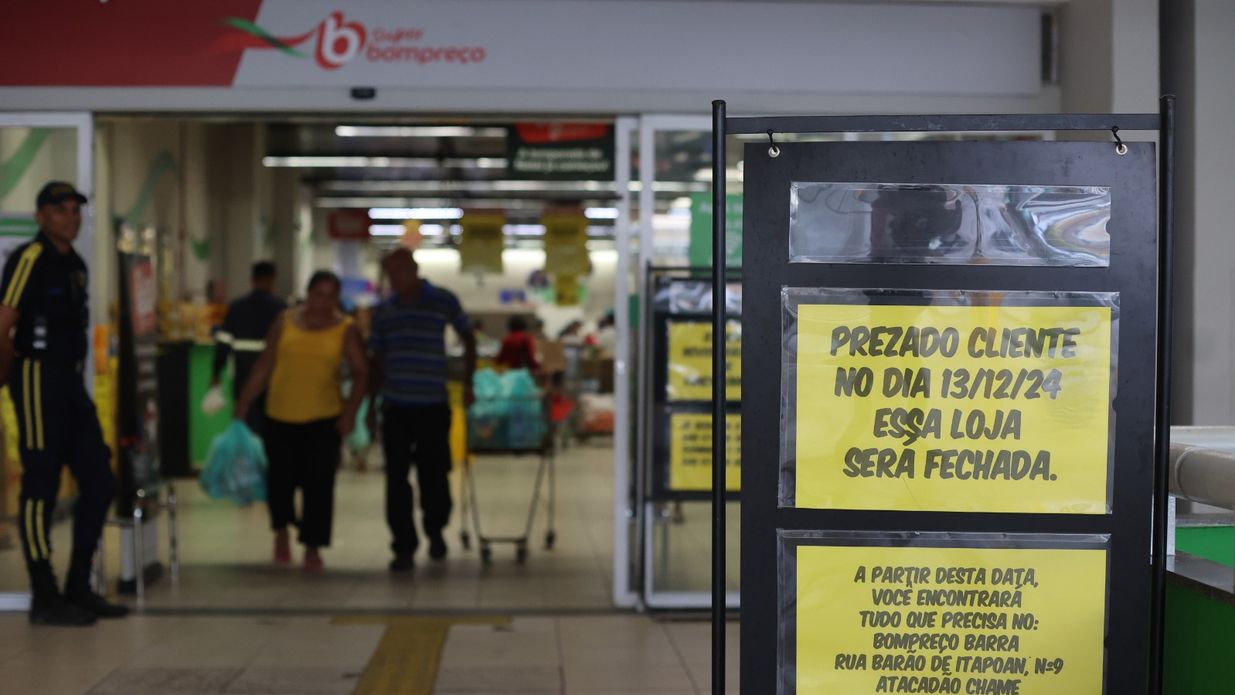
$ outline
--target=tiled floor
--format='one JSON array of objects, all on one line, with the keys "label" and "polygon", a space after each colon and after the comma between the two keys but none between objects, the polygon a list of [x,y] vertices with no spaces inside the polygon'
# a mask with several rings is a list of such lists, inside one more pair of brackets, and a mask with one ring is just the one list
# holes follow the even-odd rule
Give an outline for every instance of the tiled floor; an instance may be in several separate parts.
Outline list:
[{"label": "tiled floor", "polygon": [[[510,546],[496,546],[491,567],[459,545],[459,502],[450,532],[451,556],[444,564],[420,563],[412,576],[391,576],[384,567],[389,557],[382,501],[382,473],[376,466],[368,473],[344,472],[338,482],[334,544],[325,554],[328,570],[319,576],[269,566],[271,539],[263,507],[238,508],[204,498],[193,481],[180,482],[182,575],[176,587],[164,579],[150,586],[145,614],[80,630],[31,628],[21,614],[0,614],[0,693],[398,693],[704,693],[709,689],[709,628],[707,622],[667,622],[612,610],[612,457],[606,446],[574,447],[559,457],[557,545],[545,552],[543,507],[527,564],[516,565]],[[707,590],[710,528],[705,505],[686,505],[681,523],[658,524],[652,537],[658,556],[670,566],[655,576],[657,588]],[[482,458],[476,471],[483,521],[489,534],[519,530],[528,507],[535,460]],[[0,591],[25,591],[19,551],[1,550]],[[67,523],[53,530],[57,564],[64,562],[69,541]],[[106,536],[111,577],[116,577],[118,539],[114,528]],[[730,625],[730,686],[736,691],[736,626]],[[736,543],[729,554],[736,575]],[[730,534],[736,542],[737,518]]]},{"label": "tiled floor", "polygon": [[[150,695],[374,693],[407,694],[555,693],[582,694],[620,693],[699,694],[710,692],[709,625],[702,622],[659,622],[637,615],[494,618],[450,625],[436,637],[397,617],[387,624],[371,616],[357,621],[323,616],[278,618],[137,616],[84,629],[33,628],[27,625],[23,615],[0,615],[0,692],[16,695]],[[415,646],[418,635],[436,640],[441,649],[440,663],[416,661],[417,649],[404,650],[406,664],[378,658],[384,640]],[[737,692],[737,624],[729,624],[728,691]]]},{"label": "tiled floor", "polygon": [[[149,610],[206,611],[259,609],[270,612],[361,610],[608,610],[612,605],[612,451],[606,446],[573,447],[557,457],[557,539],[553,551],[544,550],[546,508],[543,495],[526,565],[516,565],[511,545],[494,545],[494,563],[485,568],[474,547],[469,552],[459,545],[462,511],[458,494],[447,538],[452,552],[446,564],[427,563],[422,552],[415,576],[391,576],[387,571],[389,537],[384,518],[383,477],[378,456],[368,473],[343,472],[338,479],[333,544],[323,553],[329,570],[318,577],[270,566],[271,538],[263,505],[242,508],[205,498],[194,480],[179,481],[182,576],[177,587],[164,580],[149,587]],[[710,522],[707,504],[685,504],[678,523],[657,523],[651,537],[657,562],[652,584],[659,590],[707,592],[710,568]],[[528,510],[536,459],[481,457],[475,469],[483,528],[489,535],[521,532]],[[0,550],[0,592],[26,590],[19,550]],[[63,565],[69,544],[69,524],[60,522],[53,530],[54,560]],[[737,589],[737,512],[730,518],[730,590]],[[117,577],[119,540],[115,527],[105,533],[110,577]]]}]

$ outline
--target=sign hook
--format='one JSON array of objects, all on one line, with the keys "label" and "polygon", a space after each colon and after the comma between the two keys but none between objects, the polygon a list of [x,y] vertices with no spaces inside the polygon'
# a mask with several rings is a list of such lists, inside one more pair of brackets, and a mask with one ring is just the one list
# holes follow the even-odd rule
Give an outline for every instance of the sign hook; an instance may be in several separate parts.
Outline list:
[{"label": "sign hook", "polygon": [[781,152],[774,139],[774,131],[768,128],[767,133],[769,140],[770,146],[768,150],[769,157],[775,158],[779,156]]},{"label": "sign hook", "polygon": [[1115,150],[1118,155],[1122,156],[1127,154],[1128,150],[1127,146],[1118,135],[1119,127],[1114,125],[1111,129],[1112,134],[1115,140],[1116,144]]}]

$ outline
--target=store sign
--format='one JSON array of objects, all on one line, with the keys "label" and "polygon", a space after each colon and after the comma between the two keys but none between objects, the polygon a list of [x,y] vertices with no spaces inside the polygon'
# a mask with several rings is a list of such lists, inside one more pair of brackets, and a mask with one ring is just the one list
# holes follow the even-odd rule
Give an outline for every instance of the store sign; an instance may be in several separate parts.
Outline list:
[{"label": "store sign", "polygon": [[614,175],[614,136],[612,124],[598,123],[555,123],[521,123],[508,128],[507,143],[508,177],[518,179],[553,180],[611,180]]},{"label": "store sign", "polygon": [[329,238],[340,241],[361,241],[368,240],[370,236],[369,229],[371,222],[367,209],[359,208],[336,209],[329,213],[327,230]]},{"label": "store sign", "polygon": [[[748,8],[744,3],[667,1],[635,4],[613,0],[564,3],[557,0],[454,0],[450,2],[353,0],[220,0],[194,3],[147,0],[100,2],[44,0],[9,4],[0,34],[0,88],[37,86],[108,87],[319,88],[339,96],[338,88],[374,87],[379,104],[387,90],[404,92],[420,89],[577,91],[575,112],[586,112],[595,93],[627,93],[634,103],[648,93],[730,91],[821,93],[1036,95],[1040,92],[1040,11],[1035,7],[935,6],[896,5],[896,11],[853,4],[774,2]],[[236,103],[178,91],[159,92],[160,103],[210,109],[235,109]],[[720,43],[683,40],[682,27],[720,35]],[[818,65],[863,64],[864,70],[819,70]],[[758,46],[758,51],[715,51],[715,45]],[[55,41],[48,41],[46,27],[55,27]]]},{"label": "store sign", "polygon": [[158,360],[159,352],[156,313],[157,290],[153,260],[147,256],[118,252],[118,266],[122,275],[128,281],[119,283],[119,338],[116,416],[118,452],[121,470],[120,483],[123,493],[117,496],[117,505],[121,514],[130,513],[134,488],[153,485],[160,477],[159,459]]},{"label": "store sign", "polygon": [[153,263],[148,259],[140,259],[133,262],[129,269],[130,296],[131,300],[130,313],[133,331],[136,336],[148,335],[157,329],[157,286]]},{"label": "store sign", "polygon": [[433,46],[424,28],[369,24],[347,17],[343,11],[334,11],[304,33],[277,37],[267,29],[242,17],[230,16],[223,20],[225,24],[235,30],[214,43],[219,51],[254,50],[276,50],[287,56],[302,59],[312,58],[321,70],[336,70],[354,61],[374,63],[404,63],[418,65],[441,63],[466,65],[485,62],[486,50],[481,46]]}]

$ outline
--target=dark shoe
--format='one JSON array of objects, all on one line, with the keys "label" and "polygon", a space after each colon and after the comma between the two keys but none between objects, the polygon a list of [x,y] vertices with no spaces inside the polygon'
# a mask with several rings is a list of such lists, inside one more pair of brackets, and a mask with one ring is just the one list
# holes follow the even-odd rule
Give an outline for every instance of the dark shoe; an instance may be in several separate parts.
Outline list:
[{"label": "dark shoe", "polygon": [[389,571],[396,573],[401,573],[413,571],[415,566],[414,560],[412,555],[398,555],[389,563]]},{"label": "dark shoe", "polygon": [[88,611],[98,618],[121,618],[127,616],[131,610],[126,605],[109,602],[103,597],[88,590],[66,593],[64,600],[77,607]]},{"label": "dark shoe", "polygon": [[448,548],[442,536],[438,534],[430,537],[429,556],[431,560],[438,561],[444,560],[447,556],[448,552]]},{"label": "dark shoe", "polygon": [[76,627],[92,626],[96,621],[96,615],[88,609],[67,601],[58,595],[54,595],[49,597],[33,599],[29,613],[29,622],[33,625]]}]

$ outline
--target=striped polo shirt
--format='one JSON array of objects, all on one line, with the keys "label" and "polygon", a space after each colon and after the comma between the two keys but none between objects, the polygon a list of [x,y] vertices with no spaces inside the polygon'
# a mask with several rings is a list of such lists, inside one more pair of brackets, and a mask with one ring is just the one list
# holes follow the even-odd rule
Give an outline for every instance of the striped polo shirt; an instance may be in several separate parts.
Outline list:
[{"label": "striped polo shirt", "polygon": [[386,300],[376,308],[373,315],[370,344],[373,353],[383,361],[385,380],[381,397],[389,404],[399,406],[438,405],[448,402],[446,385],[448,373],[444,329],[449,324],[460,336],[471,331],[470,321],[453,293],[422,280],[420,294],[414,302],[405,303],[396,296]]}]

